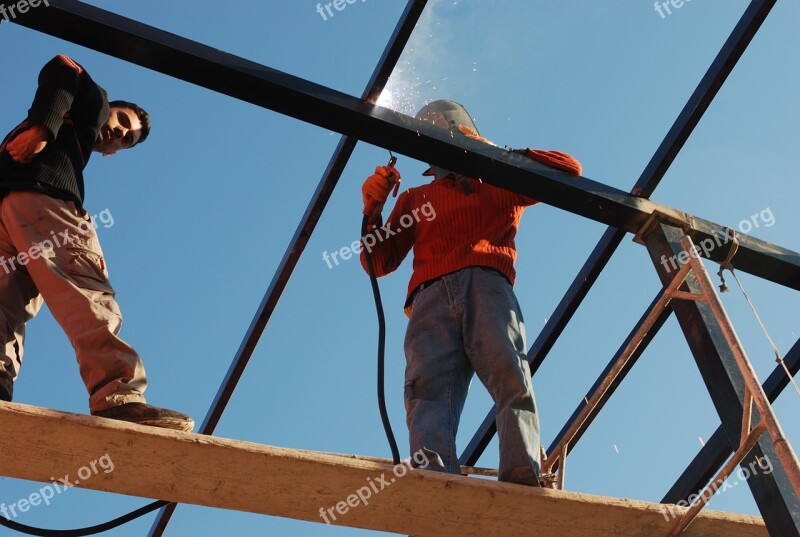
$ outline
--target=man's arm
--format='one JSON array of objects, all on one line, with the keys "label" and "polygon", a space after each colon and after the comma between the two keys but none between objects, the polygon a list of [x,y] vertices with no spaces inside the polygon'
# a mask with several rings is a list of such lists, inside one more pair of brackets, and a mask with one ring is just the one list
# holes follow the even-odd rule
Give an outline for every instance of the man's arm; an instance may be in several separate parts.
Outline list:
[{"label": "man's arm", "polygon": [[527,149],[518,149],[514,151],[548,166],[570,173],[577,175],[581,175],[582,171],[582,167],[579,161],[569,154],[559,151],[551,151],[526,148]]},{"label": "man's arm", "polygon": [[362,240],[362,248],[360,259],[363,269],[367,270],[365,249],[371,252],[375,271],[377,277],[385,276],[397,269],[412,247],[414,242],[414,231],[413,226],[407,229],[401,228],[399,221],[403,215],[410,214],[410,195],[407,190],[399,196],[396,204],[385,225],[381,226],[374,226]]},{"label": "man's arm", "polygon": [[76,96],[83,89],[87,75],[81,66],[66,56],[60,55],[54,58],[43,67],[39,75],[37,91],[28,114],[28,128],[7,144],[6,148],[13,159],[20,163],[28,163],[46,147],[48,141],[56,137],[64,121],[64,117],[71,109]]},{"label": "man's arm", "polygon": [[[578,176],[582,174],[582,166],[578,160],[569,154],[559,151],[552,151],[527,148],[515,149],[512,152],[518,153],[547,166]],[[539,203],[538,200],[523,196],[519,196],[522,205],[529,206]]]}]

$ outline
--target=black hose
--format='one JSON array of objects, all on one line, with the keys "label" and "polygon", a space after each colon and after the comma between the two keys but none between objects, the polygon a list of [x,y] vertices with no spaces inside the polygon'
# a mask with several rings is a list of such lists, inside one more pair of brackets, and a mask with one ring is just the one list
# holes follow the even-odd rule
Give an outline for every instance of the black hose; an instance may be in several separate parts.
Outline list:
[{"label": "black hose", "polygon": [[[378,376],[377,380],[378,400],[381,419],[392,454],[394,465],[400,464],[400,457],[399,452],[391,426],[386,408],[384,384],[385,340],[386,327],[384,311],[371,253],[369,249],[364,248],[365,258],[371,283],[376,306],[379,327],[378,338],[378,365],[377,370]],[[366,236],[367,232],[369,217],[365,215],[362,220],[361,233],[362,238]]]},{"label": "black hose", "polygon": [[15,522],[4,517],[0,517],[0,525],[4,526],[12,530],[25,534],[43,537],[81,537],[96,534],[110,530],[133,520],[169,504],[170,502],[160,500],[155,502],[151,503],[129,513],[107,522],[89,527],[70,530],[57,530],[43,529],[30,526]]}]

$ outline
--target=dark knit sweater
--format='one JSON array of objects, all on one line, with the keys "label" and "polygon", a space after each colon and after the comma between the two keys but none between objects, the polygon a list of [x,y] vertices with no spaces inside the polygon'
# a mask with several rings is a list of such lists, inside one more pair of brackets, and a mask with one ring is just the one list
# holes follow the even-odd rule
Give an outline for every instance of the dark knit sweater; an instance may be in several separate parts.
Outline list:
[{"label": "dark knit sweater", "polygon": [[[82,209],[84,197],[83,170],[87,164],[101,128],[108,118],[109,111],[107,93],[94,82],[81,66],[66,56],[59,55],[46,64],[40,72],[37,91],[26,120],[9,133],[0,146],[0,195],[8,190],[41,192],[55,198],[73,201]],[[14,161],[6,149],[7,144],[32,125],[41,125],[50,132],[47,146],[28,164],[21,164]]]}]

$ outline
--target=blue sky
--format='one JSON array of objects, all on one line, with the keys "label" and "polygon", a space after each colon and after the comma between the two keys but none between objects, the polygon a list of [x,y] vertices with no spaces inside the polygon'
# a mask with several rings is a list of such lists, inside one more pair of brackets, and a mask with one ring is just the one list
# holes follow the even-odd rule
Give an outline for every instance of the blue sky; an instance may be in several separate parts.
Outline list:
[{"label": "blue sky", "polygon": [[[142,354],[150,380],[148,402],[187,412],[202,421],[337,142],[339,135],[9,23],[0,25],[3,60],[0,124],[5,133],[23,118],[31,101],[40,67],[57,53],[73,56],[113,97],[136,101],[151,112],[154,132],[144,145],[110,158],[94,156],[87,169],[87,210],[113,214],[114,226],[100,228],[100,237],[125,320],[122,336]],[[696,0],[662,18],[649,1],[431,1],[381,102],[409,114],[431,99],[448,98],[464,103],[484,135],[500,145],[564,150],[578,157],[587,177],[628,191],[635,182],[748,4],[745,0]],[[285,447],[389,457],[374,395],[376,320],[368,279],[354,258],[330,269],[321,256],[357,240],[361,212],[360,185],[373,168],[388,161],[387,150],[359,144],[282,298],[218,428],[217,435]],[[800,74],[784,61],[800,52],[797,3],[779,2],[652,198],[657,201],[738,229],[744,219],[760,224],[750,234],[799,251],[797,200],[800,195],[793,158],[798,154]],[[670,319],[569,458],[568,490],[657,502],[720,422],[674,318]],[[361,94],[406,3],[399,0],[357,2],[324,21],[310,0],[229,2],[144,0],[134,3],[90,3],[353,95]],[[549,444],[657,292],[659,281],[645,250],[627,238],[534,379],[545,446]],[[602,225],[542,204],[526,211],[518,237],[517,289],[531,344],[604,230]],[[87,400],[68,341],[46,310],[29,325],[25,363],[14,392],[17,402],[86,413]],[[179,506],[166,535],[217,535],[234,528],[243,535],[349,536],[371,532],[207,508]],[[380,283],[387,315],[387,403],[395,433],[406,456],[402,389],[404,318],[402,305],[411,269],[410,260]],[[67,528],[91,525],[141,506],[146,500],[74,489],[16,520],[37,526]],[[746,275],[741,277],[782,353],[800,337],[798,292]],[[771,351],[739,292],[722,297],[761,380],[775,367]],[[458,448],[463,449],[492,403],[476,379],[462,418]],[[787,389],[775,406],[790,442],[800,444],[797,394]],[[757,514],[748,490],[742,485],[713,499],[712,509]],[[13,502],[38,490],[40,484],[1,478],[0,501]],[[422,184],[425,165],[399,154],[398,165],[406,187]],[[145,536],[153,520],[153,514],[110,533],[116,536]],[[478,465],[497,467],[496,440]]]}]

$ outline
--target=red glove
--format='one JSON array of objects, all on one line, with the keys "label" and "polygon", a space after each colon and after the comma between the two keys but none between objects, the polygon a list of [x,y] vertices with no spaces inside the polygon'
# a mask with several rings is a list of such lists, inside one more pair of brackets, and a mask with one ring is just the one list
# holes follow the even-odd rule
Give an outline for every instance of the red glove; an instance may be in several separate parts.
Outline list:
[{"label": "red glove", "polygon": [[582,167],[579,161],[570,155],[566,153],[558,151],[551,151],[539,150],[527,148],[515,151],[545,165],[570,173],[577,175],[581,175],[582,171]]},{"label": "red glove", "polygon": [[396,168],[388,166],[379,166],[375,168],[375,173],[366,179],[362,187],[362,200],[364,204],[364,214],[372,217],[369,221],[374,222],[380,214],[384,204],[393,188],[397,189],[400,179],[400,174]]},{"label": "red glove", "polygon": [[460,123],[458,126],[459,131],[466,136],[490,145],[497,146],[493,142],[486,138],[481,136],[476,132],[469,127]]}]

